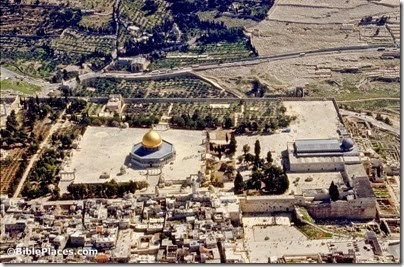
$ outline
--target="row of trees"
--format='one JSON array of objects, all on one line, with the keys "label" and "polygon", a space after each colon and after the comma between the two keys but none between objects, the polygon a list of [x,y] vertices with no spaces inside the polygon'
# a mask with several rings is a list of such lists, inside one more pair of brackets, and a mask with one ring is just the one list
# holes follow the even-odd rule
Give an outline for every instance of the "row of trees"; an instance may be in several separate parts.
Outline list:
[{"label": "row of trees", "polygon": [[125,80],[113,78],[108,78],[104,79],[96,79],[88,83],[88,86],[91,87],[97,88],[95,92],[86,90],[87,85],[82,85],[80,89],[76,95],[83,96],[95,96],[93,97],[102,96],[107,96],[111,94],[120,94],[124,97],[139,98],[143,98],[145,95],[145,89],[138,86],[135,88],[129,83],[125,82]]},{"label": "row of trees", "polygon": [[86,109],[87,105],[87,101],[80,99],[73,99],[70,106],[67,108],[66,113],[71,115],[71,121],[73,121],[84,126],[90,125],[99,126],[105,125],[111,127],[119,127],[122,122],[127,122],[130,127],[149,127],[154,124],[158,124],[160,119],[159,116],[153,115],[126,115],[123,120],[118,113],[115,113],[112,118],[102,117],[90,117]]},{"label": "row of trees", "polygon": [[160,120],[161,119],[157,116],[153,115],[145,116],[141,116],[135,115],[133,116],[126,116],[128,117],[124,120],[128,123],[130,127],[150,127],[154,124],[158,124]]},{"label": "row of trees", "polygon": [[145,188],[148,186],[147,182],[135,182],[131,180],[129,182],[117,183],[113,178],[112,180],[104,183],[94,184],[71,184],[67,187],[69,194],[63,195],[61,199],[75,199],[98,198],[113,198],[122,197],[126,193],[134,193],[138,190]]},{"label": "row of trees", "polygon": [[374,18],[371,16],[367,16],[361,19],[361,22],[360,20],[359,25],[364,25],[375,24],[379,26],[383,25],[388,21],[389,17],[384,15],[379,18],[372,19]]},{"label": "row of trees", "polygon": [[222,122],[219,121],[218,117],[214,117],[209,114],[204,117],[201,116],[198,111],[194,111],[196,112],[191,116],[186,113],[179,115],[172,116],[170,122],[172,125],[180,128],[197,129],[201,130],[206,128],[210,128],[215,129],[220,126],[223,126],[223,128],[231,128],[233,125],[233,121],[229,116],[225,116]]},{"label": "row of trees", "polygon": [[239,123],[235,130],[237,134],[244,134],[248,132],[260,132],[269,133],[278,129],[288,127],[291,121],[295,119],[295,117],[293,117],[286,115],[280,115],[276,118],[272,118],[272,116],[269,120],[265,121],[258,121],[244,120]]}]

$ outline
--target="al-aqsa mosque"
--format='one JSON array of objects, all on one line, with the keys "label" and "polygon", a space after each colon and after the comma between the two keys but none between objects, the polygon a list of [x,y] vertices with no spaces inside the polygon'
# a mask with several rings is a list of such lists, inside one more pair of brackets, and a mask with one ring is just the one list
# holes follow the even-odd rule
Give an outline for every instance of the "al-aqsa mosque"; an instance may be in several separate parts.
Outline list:
[{"label": "al-aqsa mosque", "polygon": [[154,130],[151,130],[143,136],[142,141],[134,145],[130,153],[131,161],[134,165],[146,168],[149,167],[161,167],[165,164],[175,159],[176,153],[173,144],[170,143],[162,139],[160,135]]}]

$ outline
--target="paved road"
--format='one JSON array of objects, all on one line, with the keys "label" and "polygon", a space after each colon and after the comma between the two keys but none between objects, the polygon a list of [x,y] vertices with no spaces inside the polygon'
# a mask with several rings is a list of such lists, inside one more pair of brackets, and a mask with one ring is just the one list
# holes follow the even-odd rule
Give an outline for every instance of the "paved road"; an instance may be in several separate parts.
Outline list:
[{"label": "paved road", "polygon": [[[391,46],[350,46],[346,47],[342,47],[323,49],[303,51],[263,57],[260,57],[252,59],[246,59],[232,62],[217,64],[211,64],[199,65],[191,67],[176,68],[170,69],[162,69],[147,73],[134,73],[112,72],[92,72],[78,76],[82,82],[87,79],[98,78],[117,78],[134,79],[157,78],[162,78],[180,74],[192,72],[197,75],[197,71],[202,71],[210,69],[225,68],[255,65],[267,62],[282,60],[300,57],[312,56],[342,53],[348,53],[366,51],[376,51],[381,48],[385,49]],[[70,80],[64,83],[73,89],[76,85],[75,79]]]},{"label": "paved road", "polygon": [[[180,74],[191,73],[198,75],[197,72],[212,69],[237,67],[261,64],[267,62],[283,60],[294,58],[312,56],[332,54],[347,53],[367,51],[376,51],[381,48],[386,49],[395,47],[394,45],[388,46],[375,46],[353,46],[330,48],[289,53],[277,55],[240,60],[235,62],[231,62],[218,64],[211,64],[197,65],[192,67],[188,67],[156,70],[156,71],[145,73],[104,72],[90,72],[79,76],[80,81],[96,78],[113,78],[136,79],[146,79],[161,78],[173,76]],[[42,83],[44,90],[42,95],[46,96],[50,89],[59,87],[61,84],[48,84]],[[77,87],[76,77],[62,83],[67,86],[73,89]],[[13,75],[21,77],[26,81],[35,84],[39,82],[28,78],[26,78],[14,72]],[[4,69],[6,73],[12,72],[1,67],[2,73]]]},{"label": "paved road", "polygon": [[357,118],[368,122],[377,127],[390,132],[398,136],[400,136],[400,129],[396,127],[389,125],[381,121],[379,121],[372,117],[364,114],[359,113],[346,110],[340,109],[340,113],[341,115],[345,115]]},{"label": "paved road", "polygon": [[47,96],[51,89],[56,89],[61,85],[57,84],[53,84],[42,81],[39,81],[29,77],[20,74],[3,67],[4,66],[0,66],[0,70],[2,77],[3,78],[7,77],[14,80],[19,80],[35,85],[39,86],[43,88],[41,96]]},{"label": "paved road", "polygon": [[65,114],[66,108],[60,115],[58,119],[57,123],[53,124],[46,138],[41,142],[37,151],[31,158],[28,165],[25,170],[19,182],[18,186],[13,195],[13,198],[18,198],[19,195],[29,174],[31,169],[34,164],[39,158],[43,149],[48,143],[51,138],[52,134],[58,130],[63,124],[62,120],[61,119],[64,114]]}]

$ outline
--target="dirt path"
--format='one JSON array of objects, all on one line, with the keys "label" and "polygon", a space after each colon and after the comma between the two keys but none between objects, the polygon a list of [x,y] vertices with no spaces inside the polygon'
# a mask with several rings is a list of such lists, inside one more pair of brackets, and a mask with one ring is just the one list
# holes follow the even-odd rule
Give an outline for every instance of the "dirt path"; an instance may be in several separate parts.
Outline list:
[{"label": "dirt path", "polygon": [[53,124],[48,134],[40,144],[38,149],[36,153],[32,156],[27,167],[24,172],[18,185],[18,186],[13,195],[13,198],[18,198],[19,195],[23,187],[32,167],[36,161],[40,158],[42,151],[48,143],[52,136],[54,132],[61,128],[62,125],[64,124],[61,119],[63,115],[64,115],[67,108],[60,114],[57,123]]}]

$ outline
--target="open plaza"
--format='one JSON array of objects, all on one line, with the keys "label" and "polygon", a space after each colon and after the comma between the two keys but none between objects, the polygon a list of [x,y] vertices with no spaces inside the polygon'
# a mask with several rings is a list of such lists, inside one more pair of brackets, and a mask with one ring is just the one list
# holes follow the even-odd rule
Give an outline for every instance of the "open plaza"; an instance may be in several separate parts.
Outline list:
[{"label": "open plaza", "polygon": [[71,177],[71,179],[65,178],[62,174],[60,183],[61,191],[64,192],[70,183],[103,183],[112,179],[118,182],[126,182],[130,180],[137,181],[147,181],[149,185],[150,190],[153,190],[162,177],[166,182],[178,183],[180,179],[184,181],[192,175],[197,175],[204,165],[203,156],[205,152],[205,145],[202,143],[205,138],[205,132],[201,131],[179,130],[172,129],[161,131],[156,130],[162,139],[174,145],[177,156],[170,162],[160,167],[145,168],[134,164],[131,160],[130,154],[135,144],[141,143],[143,136],[151,129],[137,128],[88,127],[76,150],[73,150],[72,155],[65,164],[63,173],[67,173],[66,177]]},{"label": "open plaza", "polygon": [[286,101],[282,103],[287,108],[287,115],[296,116],[296,120],[291,122],[289,127],[290,131],[282,132],[281,130],[274,134],[268,135],[259,135],[253,136],[247,135],[237,136],[237,145],[236,158],[243,154],[243,145],[248,144],[252,150],[249,152],[253,153],[254,145],[257,139],[260,141],[261,149],[261,157],[265,157],[268,151],[272,152],[275,163],[281,165],[281,153],[286,150],[288,142],[293,142],[298,139],[315,139],[338,138],[337,128],[338,130],[339,121],[337,113],[332,101]]},{"label": "open plaza", "polygon": [[285,255],[314,254],[328,251],[327,244],[322,240],[311,240],[291,224],[292,219],[290,214],[277,214],[276,216],[269,214],[260,214],[253,217],[243,216],[243,225],[245,233],[246,248],[249,254],[250,261],[256,263],[267,263],[270,258],[275,262],[277,258]]},{"label": "open plaza", "polygon": [[[235,158],[244,155],[243,146],[248,144],[250,148],[250,153],[254,153],[254,145],[257,140],[260,142],[261,150],[261,157],[265,158],[268,151],[270,151],[275,164],[282,168],[285,155],[286,156],[288,143],[293,143],[297,140],[312,139],[339,139],[338,128],[340,124],[337,112],[332,101],[286,101],[282,103],[287,108],[287,114],[291,116],[296,116],[296,120],[291,122],[288,131],[282,130],[270,135],[258,135],[254,136],[246,135],[237,136],[237,149]],[[300,173],[296,174],[292,173],[288,174],[290,186],[287,195],[291,192],[297,193],[304,189],[315,188],[329,188],[331,181],[343,183],[340,173],[334,172],[325,172],[321,173]],[[243,163],[236,162],[236,168],[242,170],[241,173],[245,180],[249,179],[252,171],[243,169]],[[298,182],[292,183],[297,180]]]}]

